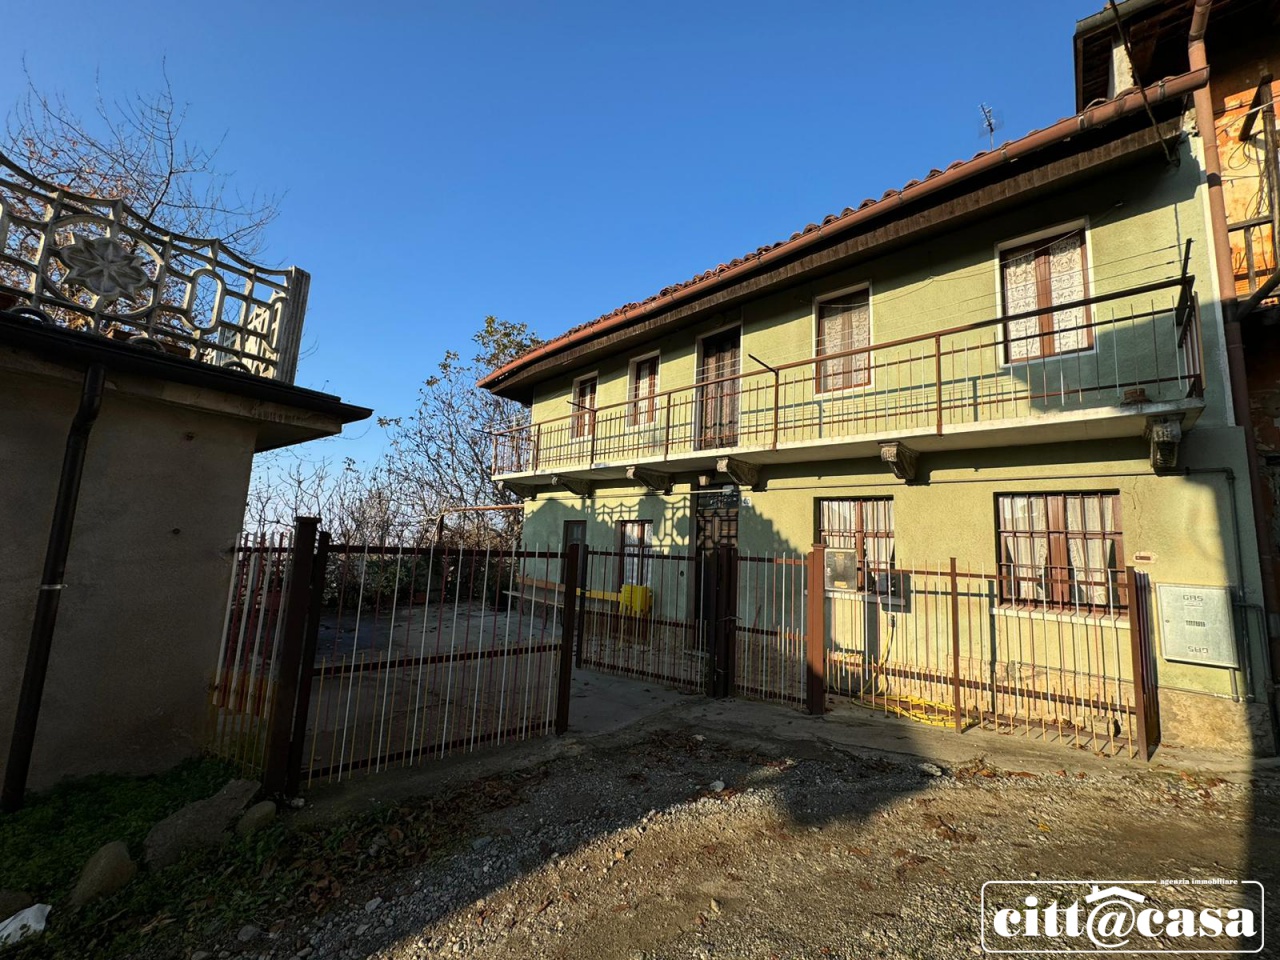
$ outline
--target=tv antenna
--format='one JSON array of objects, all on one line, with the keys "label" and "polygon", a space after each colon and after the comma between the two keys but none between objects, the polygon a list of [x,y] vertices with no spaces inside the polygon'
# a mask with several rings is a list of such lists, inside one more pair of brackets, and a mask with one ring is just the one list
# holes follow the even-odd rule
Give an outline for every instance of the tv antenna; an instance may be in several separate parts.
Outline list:
[{"label": "tv antenna", "polygon": [[999,114],[986,103],[980,103],[980,109],[982,117],[981,131],[987,135],[990,149],[994,149],[994,133],[1003,127],[1003,121]]}]

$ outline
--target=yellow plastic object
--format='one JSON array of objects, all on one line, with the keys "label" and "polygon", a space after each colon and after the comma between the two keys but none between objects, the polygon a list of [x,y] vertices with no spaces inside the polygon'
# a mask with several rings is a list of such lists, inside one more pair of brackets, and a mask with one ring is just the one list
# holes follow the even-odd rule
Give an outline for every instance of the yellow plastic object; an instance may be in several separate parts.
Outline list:
[{"label": "yellow plastic object", "polygon": [[[863,698],[855,698],[853,702],[865,707],[889,712],[899,716],[932,726],[947,727],[954,727],[954,707],[949,705],[921,698],[903,695],[891,696],[874,695]],[[964,729],[974,726],[976,722],[966,718],[961,722]]]},{"label": "yellow plastic object", "polygon": [[642,585],[624,584],[619,595],[619,611],[624,614],[635,615],[645,615],[651,611],[653,603],[653,594],[650,587]]}]

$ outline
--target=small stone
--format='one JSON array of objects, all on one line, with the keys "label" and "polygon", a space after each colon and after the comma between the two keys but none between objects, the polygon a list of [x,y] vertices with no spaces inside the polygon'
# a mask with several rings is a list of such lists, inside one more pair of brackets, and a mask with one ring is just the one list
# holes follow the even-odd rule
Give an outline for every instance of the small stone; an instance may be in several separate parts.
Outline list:
[{"label": "small stone", "polygon": [[355,936],[359,937],[368,931],[370,924],[360,924],[355,931]]},{"label": "small stone", "polygon": [[488,836],[481,836],[472,841],[473,850],[479,851],[487,847],[492,842],[492,838]]},{"label": "small stone", "polygon": [[241,927],[237,935],[237,939],[241,942],[247,943],[260,935],[261,931],[255,926],[251,924],[247,924]]},{"label": "small stone", "polygon": [[212,955],[210,952],[201,950],[202,951],[196,951],[191,955],[190,960],[208,960]]},{"label": "small stone", "polygon": [[126,886],[137,873],[137,864],[131,859],[126,845],[119,840],[104,845],[86,863],[70,896],[69,901],[72,907],[78,907],[116,892]]},{"label": "small stone", "polygon": [[715,780],[709,786],[710,791],[718,793],[725,790],[726,786],[725,782],[722,780]]},{"label": "small stone", "polygon": [[917,765],[918,770],[928,776],[933,777],[939,777],[943,776],[944,771],[938,766],[932,763],[927,762],[923,762]]},{"label": "small stone", "polygon": [[274,821],[277,811],[276,806],[272,801],[264,800],[252,806],[242,814],[235,827],[236,834],[242,837],[250,836],[269,825]]},{"label": "small stone", "polygon": [[718,899],[712,898],[710,901],[710,909],[716,914],[720,914],[722,911],[722,904]]},{"label": "small stone", "polygon": [[0,921],[7,919],[17,913],[34,905],[34,899],[24,891],[6,890],[0,890]]},{"label": "small stone", "polygon": [[382,897],[374,897],[365,904],[365,908],[366,912],[371,913],[378,909],[378,908],[383,902]]}]

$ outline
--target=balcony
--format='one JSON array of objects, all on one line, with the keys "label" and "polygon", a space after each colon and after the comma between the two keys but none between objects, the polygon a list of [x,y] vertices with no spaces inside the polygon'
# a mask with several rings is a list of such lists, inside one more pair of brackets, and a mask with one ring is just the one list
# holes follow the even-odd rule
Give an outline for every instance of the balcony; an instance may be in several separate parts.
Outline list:
[{"label": "balcony", "polygon": [[295,375],[309,283],[309,274],[297,268],[267,269],[235,255],[218,240],[190,238],[162,230],[121,201],[82,196],[41,181],[0,155],[0,309],[15,309],[37,322],[132,344],[147,349],[291,384]]},{"label": "balcony", "polygon": [[493,476],[518,488],[557,484],[581,489],[581,481],[625,478],[638,467],[657,474],[715,470],[725,457],[750,465],[887,456],[881,445],[896,442],[918,452],[1144,435],[1154,418],[1188,429],[1203,409],[1203,363],[1200,322],[1193,277],[1183,276],[1056,306],[1054,314],[1021,313],[771,367],[755,370],[538,422],[517,424],[494,435]]}]

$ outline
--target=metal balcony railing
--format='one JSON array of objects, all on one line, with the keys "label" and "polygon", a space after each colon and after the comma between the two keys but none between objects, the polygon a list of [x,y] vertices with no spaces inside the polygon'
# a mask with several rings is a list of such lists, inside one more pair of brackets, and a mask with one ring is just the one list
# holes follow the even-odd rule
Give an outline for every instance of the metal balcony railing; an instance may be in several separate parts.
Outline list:
[{"label": "metal balcony railing", "polygon": [[219,240],[186,237],[160,228],[122,201],[79,195],[39,179],[0,155],[0,308],[27,307],[38,309],[58,326],[146,346],[154,350],[289,383],[295,375],[309,283],[308,273],[297,268],[270,269],[251,263],[225,248]]},{"label": "metal balcony railing", "polygon": [[[494,436],[493,467],[495,476],[587,470],[597,466],[686,458],[713,451],[759,451],[924,433],[940,435],[984,425],[997,426],[1056,413],[1184,400],[1203,396],[1201,329],[1193,277],[1183,276],[1055,306],[1053,312],[1029,311],[667,390],[658,394],[508,428]],[[1124,308],[1104,317],[1099,307],[1118,304]]]}]

